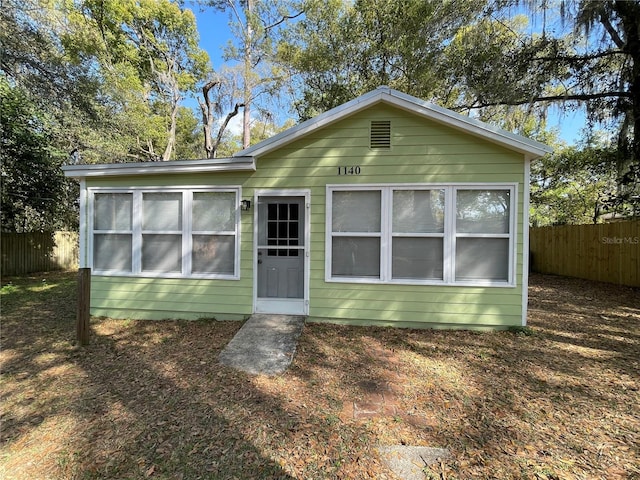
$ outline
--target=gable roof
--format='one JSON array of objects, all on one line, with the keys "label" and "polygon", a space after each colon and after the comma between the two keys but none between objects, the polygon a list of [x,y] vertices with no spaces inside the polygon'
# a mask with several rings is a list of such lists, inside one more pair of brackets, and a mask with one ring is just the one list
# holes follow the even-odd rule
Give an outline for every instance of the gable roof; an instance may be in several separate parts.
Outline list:
[{"label": "gable roof", "polygon": [[518,152],[524,154],[526,159],[532,160],[552,151],[549,146],[522,136],[501,129],[483,122],[438,106],[415,97],[390,88],[386,86],[381,86],[376,89],[293,127],[237,153],[233,156],[247,156],[260,157],[311,133],[379,103],[387,104],[450,127],[476,136]]}]

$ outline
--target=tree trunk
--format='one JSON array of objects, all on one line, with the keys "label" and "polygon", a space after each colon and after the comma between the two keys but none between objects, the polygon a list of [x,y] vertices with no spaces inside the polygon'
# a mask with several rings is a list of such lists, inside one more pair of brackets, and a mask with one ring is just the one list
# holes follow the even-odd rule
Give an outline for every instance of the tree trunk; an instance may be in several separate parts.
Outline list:
[{"label": "tree trunk", "polygon": [[[631,78],[629,78],[630,105],[627,107],[626,130],[630,129],[632,133],[621,131],[620,143],[629,147],[628,142],[629,135],[632,138],[630,148],[624,148],[622,153],[630,152],[630,158],[623,154],[619,157],[618,164],[619,173],[624,176],[630,170],[632,166],[640,164],[640,4],[635,2],[615,1],[613,5],[621,20],[625,43],[622,50],[632,58]],[[633,181],[630,177],[630,185],[621,184],[622,189],[628,191],[633,188]]]},{"label": "tree trunk", "polygon": [[167,145],[165,149],[161,158],[162,161],[166,161],[170,160],[172,155],[175,144],[176,133],[177,117],[178,112],[179,108],[179,102],[175,100],[172,104],[172,108],[170,118],[170,123],[168,133]]},{"label": "tree trunk", "polygon": [[209,94],[211,89],[220,82],[213,80],[203,86],[202,91],[204,102],[198,98],[198,102],[201,108],[203,128],[204,138],[204,145],[205,153],[207,158],[215,158],[217,145],[214,147],[212,139],[212,133],[214,117],[213,108]]},{"label": "tree trunk", "polygon": [[243,116],[243,139],[242,144],[244,149],[250,147],[250,135],[251,98],[252,92],[251,84],[252,68],[252,49],[253,35],[252,22],[253,4],[254,0],[247,0],[246,7],[247,11],[246,28],[246,36],[244,48],[244,90],[243,101],[244,105]]}]

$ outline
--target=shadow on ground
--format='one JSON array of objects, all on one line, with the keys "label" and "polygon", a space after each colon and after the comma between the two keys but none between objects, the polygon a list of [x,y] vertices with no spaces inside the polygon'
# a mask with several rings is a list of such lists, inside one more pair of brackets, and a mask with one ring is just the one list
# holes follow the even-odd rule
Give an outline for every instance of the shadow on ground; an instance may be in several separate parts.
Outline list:
[{"label": "shadow on ground", "polygon": [[[92,338],[88,348],[75,348],[75,274],[20,279],[2,289],[2,417],[0,477],[16,479],[39,478],[70,479],[113,478],[207,479],[248,478],[395,478],[381,463],[375,449],[381,445],[412,445],[447,448],[452,457],[424,470],[434,478],[632,478],[640,474],[637,441],[640,435],[639,393],[640,363],[640,291],[551,276],[532,276],[530,295],[530,335],[506,332],[484,333],[306,325],[290,370],[278,377],[252,376],[221,366],[216,357],[242,325],[238,322],[153,322],[92,319]],[[345,406],[372,393],[381,385],[393,386],[397,409],[360,419],[344,415]]]}]

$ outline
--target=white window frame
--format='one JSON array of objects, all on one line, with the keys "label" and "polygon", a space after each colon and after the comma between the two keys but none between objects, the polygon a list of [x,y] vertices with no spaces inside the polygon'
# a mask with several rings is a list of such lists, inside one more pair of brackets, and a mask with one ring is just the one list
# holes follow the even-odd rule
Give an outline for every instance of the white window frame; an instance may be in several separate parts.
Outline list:
[{"label": "white window frame", "polygon": [[[183,186],[167,187],[157,186],[124,188],[104,187],[87,187],[88,233],[87,250],[88,264],[93,270],[93,274],[102,275],[153,278],[188,278],[240,280],[240,224],[241,216],[240,201],[242,194],[240,185],[231,186]],[[193,194],[201,192],[229,192],[235,194],[235,231],[213,231],[204,233],[209,234],[235,235],[234,251],[234,274],[206,273],[192,273],[192,256],[193,232],[192,228]],[[159,231],[144,231],[144,233],[173,234],[181,236],[182,252],[181,272],[164,272],[142,271],[142,201],[143,193],[182,193],[182,228],[179,232]],[[93,269],[94,237],[95,233],[120,233],[98,231],[94,230],[95,194],[121,193],[132,194],[133,198],[132,215],[132,271],[104,270]],[[198,230],[196,234],[203,234]]]},{"label": "white window frame", "polygon": [[[340,283],[390,284],[423,285],[516,287],[516,283],[518,183],[463,183],[418,184],[326,184],[325,265],[325,281]],[[402,234],[394,234],[392,230],[392,212],[393,192],[399,190],[445,190],[444,234],[408,234],[407,236],[443,237],[443,279],[392,279],[392,238],[406,235]],[[332,277],[332,240],[334,236],[350,235],[344,232],[332,233],[332,196],[334,191],[359,191],[363,190],[381,190],[380,278],[364,277]],[[508,190],[510,199],[509,220],[509,234],[456,234],[456,195],[458,190]],[[473,280],[455,281],[455,266],[456,238],[468,237],[509,238],[508,275],[508,280]]]}]

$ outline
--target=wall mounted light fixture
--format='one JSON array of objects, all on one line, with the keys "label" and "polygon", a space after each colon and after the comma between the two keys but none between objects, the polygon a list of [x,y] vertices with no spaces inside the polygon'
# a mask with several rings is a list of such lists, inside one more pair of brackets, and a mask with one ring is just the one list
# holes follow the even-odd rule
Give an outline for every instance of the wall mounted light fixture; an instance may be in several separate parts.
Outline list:
[{"label": "wall mounted light fixture", "polygon": [[246,199],[242,199],[244,200],[241,200],[241,210],[246,211],[250,210],[251,206],[251,201]]}]

